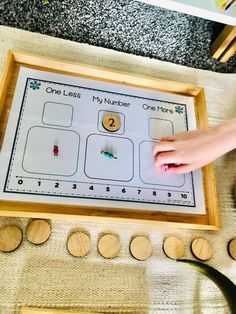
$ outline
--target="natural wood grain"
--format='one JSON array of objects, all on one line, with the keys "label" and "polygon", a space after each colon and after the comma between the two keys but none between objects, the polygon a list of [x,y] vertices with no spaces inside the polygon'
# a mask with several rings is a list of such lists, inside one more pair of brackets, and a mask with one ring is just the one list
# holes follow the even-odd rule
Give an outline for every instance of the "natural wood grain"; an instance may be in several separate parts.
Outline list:
[{"label": "natural wood grain", "polygon": [[224,52],[223,52],[218,60],[223,63],[227,62],[235,53],[236,51],[236,37],[230,44]]},{"label": "natural wood grain", "polygon": [[23,237],[21,229],[16,226],[6,226],[0,229],[0,251],[5,252],[11,252],[17,249],[21,243]]},{"label": "natural wood grain", "polygon": [[151,242],[147,237],[143,236],[137,236],[133,238],[130,244],[130,251],[133,257],[138,260],[143,261],[147,259],[151,256],[152,252],[152,247]]},{"label": "natural wood grain", "polygon": [[235,260],[236,260],[236,238],[231,240],[230,240],[228,244],[228,251],[230,256]]},{"label": "natural wood grain", "polygon": [[[209,218],[208,225],[215,226],[215,230],[219,229],[220,225],[220,220],[218,200],[216,185],[215,172],[214,165],[215,164],[211,163],[202,168],[203,185],[204,191],[205,204],[208,220]],[[208,118],[207,111],[206,107],[205,94],[202,88],[195,98],[195,109],[198,129],[204,129],[208,127]]]},{"label": "natural wood grain", "polygon": [[0,79],[0,117],[4,108],[5,104],[4,104],[6,96],[7,96],[8,88],[9,85],[12,77],[12,74],[14,66],[14,57],[12,52],[10,51],[9,50],[7,57],[5,65]]},{"label": "natural wood grain", "polygon": [[69,252],[72,256],[79,257],[83,257],[89,253],[91,243],[89,235],[87,233],[80,231],[74,231],[69,237],[67,243],[67,248]]},{"label": "natural wood grain", "polygon": [[181,258],[184,256],[185,250],[184,243],[178,238],[174,236],[170,236],[166,238],[163,243],[163,248],[164,252],[169,258],[174,259],[176,260]]},{"label": "natural wood grain", "polygon": [[164,80],[137,74],[133,75],[132,74],[120,71],[116,71],[105,68],[92,66],[91,65],[77,64],[72,62],[59,60],[47,57],[37,56],[20,52],[14,51],[13,54],[15,63],[41,70],[81,77],[93,79],[126,86],[130,86],[152,90],[166,91],[170,93],[183,95],[188,96],[196,96],[201,89],[197,86],[190,84],[175,82]]},{"label": "natural wood grain", "polygon": [[105,257],[103,258],[111,259],[116,257],[119,255],[121,248],[120,240],[118,236],[114,234],[105,234],[100,237],[98,243],[98,250],[101,256]]},{"label": "natural wood grain", "polygon": [[198,259],[204,261],[209,260],[212,256],[213,252],[209,242],[206,239],[202,238],[197,238],[193,240],[191,244],[191,250],[194,256]]},{"label": "natural wood grain", "polygon": [[80,311],[76,311],[72,309],[48,309],[42,308],[26,307],[22,307],[20,311],[20,314],[97,314],[94,312],[88,312]]},{"label": "natural wood grain", "polygon": [[[219,229],[219,213],[216,190],[214,168],[212,164],[202,169],[206,208],[207,214],[203,215],[183,214],[163,212],[139,210],[133,210],[113,208],[105,208],[93,206],[77,206],[69,205],[20,202],[0,200],[0,215],[41,218],[67,218],[84,219],[93,219],[95,215],[97,220],[119,220],[129,223],[131,218],[133,223],[144,223],[153,225],[155,224],[174,227],[213,230]],[[76,64],[48,58],[35,56],[17,52],[10,52],[6,64],[1,87],[3,91],[0,95],[1,114],[0,119],[0,147],[1,147],[14,93],[16,81],[20,66],[46,71],[93,79],[127,86],[131,86],[181,95],[185,95],[194,98],[197,122],[198,128],[205,128],[208,126],[204,92],[203,88],[189,84],[171,82],[129,73],[118,72],[106,69]]]},{"label": "natural wood grain", "polygon": [[34,220],[27,226],[26,233],[26,237],[28,241],[36,245],[45,243],[49,238],[51,234],[51,227],[49,223],[45,220],[39,219],[35,220]]},{"label": "natural wood grain", "polygon": [[235,42],[236,36],[236,26],[234,26],[226,25],[223,30],[216,39],[212,45],[211,52],[212,57],[222,62],[227,62],[231,56],[235,53],[236,49],[236,44],[231,45],[233,44],[231,43]]}]

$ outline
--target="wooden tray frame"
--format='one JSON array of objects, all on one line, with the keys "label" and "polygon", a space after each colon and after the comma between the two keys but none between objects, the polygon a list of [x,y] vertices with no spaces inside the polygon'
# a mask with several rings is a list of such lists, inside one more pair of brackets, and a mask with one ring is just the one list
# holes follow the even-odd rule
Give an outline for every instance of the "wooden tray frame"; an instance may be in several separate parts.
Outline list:
[{"label": "wooden tray frame", "polygon": [[[14,93],[17,77],[20,66],[73,76],[104,81],[110,83],[114,83],[127,86],[143,88],[155,91],[162,91],[179,95],[189,96],[194,98],[197,126],[200,129],[208,127],[208,120],[205,101],[204,89],[195,85],[167,81],[145,76],[115,71],[108,69],[69,62],[13,51],[9,51],[3,72],[0,87],[0,148],[1,148],[6,128],[9,113]],[[207,214],[203,215],[185,214],[162,212],[118,209],[114,208],[101,208],[89,206],[81,206],[24,202],[0,200],[0,215],[9,216],[31,217],[40,218],[50,218],[55,217],[87,219],[106,220],[117,220],[132,223],[139,223],[155,224],[166,226],[196,229],[219,230],[219,213],[215,180],[214,168],[213,164],[205,166],[202,170],[206,209]]]}]

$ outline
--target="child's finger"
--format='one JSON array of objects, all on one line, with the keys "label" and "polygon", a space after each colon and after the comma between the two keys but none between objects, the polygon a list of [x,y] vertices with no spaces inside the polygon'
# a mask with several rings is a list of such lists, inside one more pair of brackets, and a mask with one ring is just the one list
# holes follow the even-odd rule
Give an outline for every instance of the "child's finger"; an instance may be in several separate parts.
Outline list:
[{"label": "child's finger", "polygon": [[157,157],[155,163],[155,167],[160,170],[162,169],[162,165],[179,163],[179,161],[177,157],[177,155],[175,151],[171,151],[171,152],[160,153]]},{"label": "child's finger", "polygon": [[169,165],[168,168],[168,172],[174,173],[177,174],[181,174],[188,173],[197,169],[198,167],[197,165],[191,164],[183,164],[179,165]]},{"label": "child's finger", "polygon": [[161,138],[160,141],[174,141],[176,137],[175,135],[169,135],[171,136],[166,136]]},{"label": "child's finger", "polygon": [[174,145],[169,142],[160,141],[160,142],[155,144],[153,151],[153,156],[156,156],[158,153],[166,151],[173,151],[174,149]]}]

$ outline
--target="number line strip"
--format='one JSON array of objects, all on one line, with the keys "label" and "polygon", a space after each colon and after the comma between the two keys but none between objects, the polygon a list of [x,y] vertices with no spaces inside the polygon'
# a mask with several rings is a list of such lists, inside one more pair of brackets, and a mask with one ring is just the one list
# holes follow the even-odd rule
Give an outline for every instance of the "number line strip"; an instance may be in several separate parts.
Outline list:
[{"label": "number line strip", "polygon": [[189,191],[177,190],[168,189],[153,188],[149,188],[138,186],[132,186],[124,185],[112,184],[96,183],[92,182],[74,181],[59,179],[61,180],[55,179],[39,178],[35,178],[23,176],[16,176],[16,178],[23,179],[28,179],[42,181],[51,181],[60,183],[61,182],[71,183],[78,184],[80,183],[90,185],[96,185],[109,186],[109,187],[113,186],[125,188],[132,188],[150,190],[154,190],[171,192],[190,193]]}]

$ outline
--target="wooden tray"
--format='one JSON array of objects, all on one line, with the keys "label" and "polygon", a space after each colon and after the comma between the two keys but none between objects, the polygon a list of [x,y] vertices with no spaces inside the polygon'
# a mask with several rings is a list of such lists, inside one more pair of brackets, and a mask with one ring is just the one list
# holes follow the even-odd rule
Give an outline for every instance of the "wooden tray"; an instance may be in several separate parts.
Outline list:
[{"label": "wooden tray", "polygon": [[[154,91],[162,91],[174,94],[193,97],[195,106],[197,125],[199,129],[208,127],[208,122],[203,88],[189,84],[177,83],[139,75],[114,71],[107,69],[46,58],[41,56],[36,56],[14,51],[9,51],[1,80],[0,91],[0,147],[2,145],[7,123],[15,88],[18,73],[21,66],[44,71],[57,73],[84,78],[99,80],[104,82],[113,83],[126,86],[142,88]],[[83,219],[88,219],[89,216],[94,219],[112,220],[117,219],[132,223],[142,222],[167,226],[214,230],[219,229],[219,215],[214,170],[214,166],[211,164],[202,169],[205,201],[207,214],[204,215],[149,211],[135,210],[130,210],[111,208],[98,208],[95,206],[79,206],[69,205],[36,203],[0,200],[0,215],[11,216],[51,218],[54,217],[67,217]]]}]

